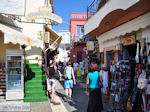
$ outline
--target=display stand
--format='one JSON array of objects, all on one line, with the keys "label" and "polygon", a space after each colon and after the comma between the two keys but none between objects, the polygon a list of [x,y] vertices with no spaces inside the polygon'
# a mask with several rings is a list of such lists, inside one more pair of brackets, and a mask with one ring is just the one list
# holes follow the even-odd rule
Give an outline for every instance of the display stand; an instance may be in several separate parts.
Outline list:
[{"label": "display stand", "polygon": [[6,100],[16,100],[23,99],[24,97],[24,93],[23,89],[24,91],[23,76],[23,66],[22,51],[20,50],[16,50],[8,49],[10,50],[6,50]]},{"label": "display stand", "polygon": [[6,77],[5,66],[2,64],[0,67],[0,99],[4,99],[5,98],[6,90]]}]

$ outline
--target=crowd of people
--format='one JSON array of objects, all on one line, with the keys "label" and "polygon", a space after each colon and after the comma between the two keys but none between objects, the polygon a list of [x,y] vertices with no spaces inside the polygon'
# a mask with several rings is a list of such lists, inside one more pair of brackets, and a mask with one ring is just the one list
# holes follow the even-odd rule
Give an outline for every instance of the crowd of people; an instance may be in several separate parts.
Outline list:
[{"label": "crowd of people", "polygon": [[62,63],[56,63],[52,60],[50,60],[49,65],[47,68],[47,87],[48,93],[50,93],[51,102],[54,102],[55,96],[55,92],[56,84],[57,74],[59,74],[59,76],[64,78],[64,87],[66,94],[66,99],[68,99],[72,100],[72,90],[74,85],[76,85],[76,78],[79,71],[80,71],[81,78],[83,78],[85,74],[86,76],[86,89],[88,93],[89,91],[89,100],[87,110],[87,112],[101,112],[102,109],[103,111],[103,106],[101,94],[101,87],[102,81],[103,81],[98,68],[98,64],[96,62],[92,62],[90,63],[88,68],[88,72],[86,74],[85,69],[84,62],[82,61],[79,63],[76,62],[72,63],[70,61]]}]

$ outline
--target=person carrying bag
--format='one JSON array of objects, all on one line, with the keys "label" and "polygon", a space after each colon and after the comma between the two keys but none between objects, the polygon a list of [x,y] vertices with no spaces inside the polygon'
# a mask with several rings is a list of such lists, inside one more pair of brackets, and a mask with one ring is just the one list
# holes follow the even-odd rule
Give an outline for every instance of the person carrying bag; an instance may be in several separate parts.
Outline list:
[{"label": "person carrying bag", "polygon": [[101,112],[103,109],[103,105],[102,101],[101,92],[102,83],[103,81],[98,69],[98,66],[96,62],[92,62],[89,68],[89,72],[86,79],[86,88],[87,92],[91,93],[89,95],[89,100],[88,105],[87,112]]},{"label": "person carrying bag", "polygon": [[68,62],[66,67],[64,71],[65,75],[64,87],[66,92],[66,96],[68,99],[72,99],[72,93],[73,83],[75,86],[76,82],[74,74],[74,71],[72,67],[71,66],[71,62]]}]

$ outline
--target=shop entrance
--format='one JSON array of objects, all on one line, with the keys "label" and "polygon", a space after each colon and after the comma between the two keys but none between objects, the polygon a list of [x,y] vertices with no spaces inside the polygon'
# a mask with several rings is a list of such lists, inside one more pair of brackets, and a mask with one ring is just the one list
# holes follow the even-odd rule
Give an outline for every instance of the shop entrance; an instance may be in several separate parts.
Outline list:
[{"label": "shop entrance", "polygon": [[77,54],[77,62],[81,62],[83,59],[83,53],[80,51],[78,51]]},{"label": "shop entrance", "polygon": [[109,69],[111,64],[112,58],[112,51],[107,51],[107,66]]},{"label": "shop entrance", "polygon": [[134,58],[135,58],[136,54],[136,47],[137,47],[135,43],[134,45],[130,45],[126,46],[123,47],[123,59],[125,60],[129,60],[131,58],[129,57]]}]

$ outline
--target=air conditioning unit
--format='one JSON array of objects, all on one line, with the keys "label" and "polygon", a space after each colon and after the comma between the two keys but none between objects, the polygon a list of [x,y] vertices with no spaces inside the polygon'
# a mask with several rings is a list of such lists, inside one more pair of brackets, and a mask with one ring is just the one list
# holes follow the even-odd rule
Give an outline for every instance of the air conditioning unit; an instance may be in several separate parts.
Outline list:
[{"label": "air conditioning unit", "polygon": [[44,41],[45,43],[49,43],[50,41],[50,33],[49,32],[45,32],[44,37]]}]

